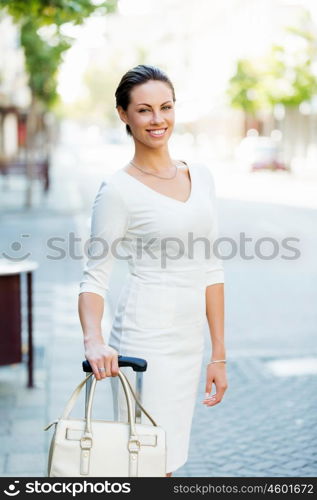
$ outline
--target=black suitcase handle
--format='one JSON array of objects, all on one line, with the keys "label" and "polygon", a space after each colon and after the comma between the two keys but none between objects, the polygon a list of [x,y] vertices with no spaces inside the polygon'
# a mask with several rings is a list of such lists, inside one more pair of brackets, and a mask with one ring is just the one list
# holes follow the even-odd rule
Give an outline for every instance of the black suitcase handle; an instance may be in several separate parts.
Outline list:
[{"label": "black suitcase handle", "polygon": [[[142,372],[146,371],[147,367],[147,361],[141,358],[131,357],[126,356],[118,355],[118,363],[119,367],[124,367],[128,366],[132,368],[134,372],[135,371],[138,372]],[[84,360],[82,363],[82,367],[84,372],[89,373],[87,372],[92,372],[92,369],[90,364],[88,360]]]}]

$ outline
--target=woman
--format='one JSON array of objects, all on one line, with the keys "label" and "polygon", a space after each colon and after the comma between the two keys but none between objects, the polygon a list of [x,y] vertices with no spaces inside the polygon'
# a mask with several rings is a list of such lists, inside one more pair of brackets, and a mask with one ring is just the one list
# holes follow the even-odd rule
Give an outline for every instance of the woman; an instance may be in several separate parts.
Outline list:
[{"label": "woman", "polygon": [[[168,148],[168,142],[173,130],[175,119],[175,93],[171,81],[158,67],[138,65],[123,76],[116,91],[116,107],[120,118],[126,125],[126,131],[134,139],[135,151],[132,160],[101,184],[93,206],[91,233],[89,256],[80,285],[79,300],[79,314],[84,336],[85,356],[90,363],[96,378],[113,377],[118,381],[118,354],[145,358],[149,364],[144,377],[142,399],[145,408],[166,432],[167,446],[167,477],[187,460],[192,419],[197,393],[204,346],[204,328],[207,317],[212,343],[211,361],[206,368],[206,398],[201,402],[209,407],[220,403],[227,387],[224,338],[224,274],[221,262],[211,248],[217,234],[216,200],[213,177],[206,165],[172,160]],[[121,292],[116,308],[108,345],[103,339],[101,324],[104,308],[104,293],[109,290],[109,277],[115,257],[128,260],[130,272]],[[126,417],[125,401],[122,395],[119,404],[120,417]],[[100,237],[106,244],[108,252],[101,252]],[[210,396],[213,382],[216,387],[216,394]]]}]

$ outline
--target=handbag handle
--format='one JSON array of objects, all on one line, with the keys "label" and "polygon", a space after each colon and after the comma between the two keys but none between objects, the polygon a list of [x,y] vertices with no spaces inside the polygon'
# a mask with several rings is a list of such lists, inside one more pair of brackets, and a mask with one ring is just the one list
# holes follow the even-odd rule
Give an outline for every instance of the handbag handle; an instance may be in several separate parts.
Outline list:
[{"label": "handbag handle", "polygon": [[[130,436],[137,436],[135,425],[134,421],[132,417],[132,402],[131,395],[129,392],[129,387],[127,384],[125,375],[119,370],[118,375],[120,379],[121,383],[123,387],[127,403],[128,411],[128,420],[130,427]],[[92,407],[93,399],[97,380],[95,377],[92,382],[91,387],[89,393],[87,409],[87,417],[85,423],[85,430],[84,435],[92,435],[91,424],[91,419]]]},{"label": "handbag handle", "polygon": [[[79,396],[80,392],[85,384],[87,383],[88,379],[95,374],[91,373],[80,382],[71,395],[65,407],[61,417],[63,419],[67,419],[73,408]],[[135,400],[136,404],[138,404],[142,411],[147,416],[154,426],[158,425],[145,409],[140,402],[134,392],[129,381],[119,369],[119,373],[124,378]],[[95,387],[97,380],[95,377],[92,383]],[[132,419],[129,415],[129,420],[133,420]],[[121,384],[123,379],[120,378]],[[129,406],[128,409],[129,411]],[[132,418],[132,413],[131,416]]]},{"label": "handbag handle", "polygon": [[151,416],[145,409],[137,397],[127,377],[121,372],[125,377],[125,380],[128,385],[129,389],[133,396],[136,403],[140,408],[146,416],[147,416],[154,426],[157,426],[157,424],[153,418]]}]

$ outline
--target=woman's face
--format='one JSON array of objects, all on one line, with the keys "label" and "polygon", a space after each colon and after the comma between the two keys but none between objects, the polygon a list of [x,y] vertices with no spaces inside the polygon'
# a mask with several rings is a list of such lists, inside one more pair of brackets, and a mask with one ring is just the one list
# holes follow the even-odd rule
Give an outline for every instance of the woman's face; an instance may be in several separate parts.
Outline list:
[{"label": "woman's face", "polygon": [[173,131],[175,118],[173,96],[172,91],[168,85],[161,81],[150,80],[145,83],[135,86],[130,93],[130,104],[125,112],[119,105],[118,111],[122,120],[130,126],[134,139],[150,147],[155,148],[161,147],[166,144]]}]

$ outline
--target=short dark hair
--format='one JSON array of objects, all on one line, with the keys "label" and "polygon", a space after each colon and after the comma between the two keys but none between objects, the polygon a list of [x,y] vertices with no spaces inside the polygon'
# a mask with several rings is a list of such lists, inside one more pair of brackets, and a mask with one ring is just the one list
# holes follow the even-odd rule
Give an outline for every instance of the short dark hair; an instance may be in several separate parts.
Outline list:
[{"label": "short dark hair", "polygon": [[[164,82],[171,88],[174,102],[176,101],[174,88],[172,83],[166,74],[160,68],[150,65],[145,65],[141,64],[127,71],[123,76],[115,92],[116,102],[116,108],[120,105],[125,112],[130,102],[130,93],[133,87],[144,83],[150,80],[155,80]],[[126,124],[126,131],[128,135],[132,136],[131,130],[128,124]]]}]

